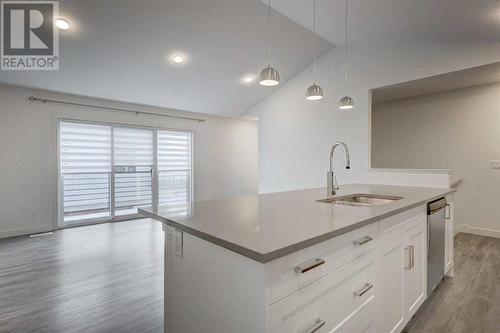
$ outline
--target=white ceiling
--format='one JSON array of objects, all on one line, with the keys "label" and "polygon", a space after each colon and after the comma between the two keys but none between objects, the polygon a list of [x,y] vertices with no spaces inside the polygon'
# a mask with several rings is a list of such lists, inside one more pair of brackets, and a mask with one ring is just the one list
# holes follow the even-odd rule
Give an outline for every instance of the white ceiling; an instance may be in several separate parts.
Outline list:
[{"label": "white ceiling", "polygon": [[500,82],[500,62],[498,63],[490,64],[430,77],[402,83],[385,87],[377,88],[372,90],[372,103],[375,104],[410,98],[453,90]]},{"label": "white ceiling", "polygon": [[[5,83],[95,97],[218,115],[239,116],[276,88],[265,88],[255,84],[248,86],[242,84],[239,79],[246,73],[256,74],[266,64],[266,0],[60,0],[61,15],[70,18],[74,29],[63,32],[61,38],[61,64],[59,72],[0,72],[0,83]],[[469,43],[496,43],[500,41],[500,0],[349,0],[349,37],[351,45],[386,44],[407,45]],[[272,0],[273,52],[272,63],[279,71],[284,82],[311,64],[312,26],[312,0]],[[323,37],[318,40],[319,55],[344,42],[344,0],[317,0],[318,34]],[[168,54],[179,51],[186,53],[190,59],[184,66],[172,66],[167,60]]]},{"label": "white ceiling", "polygon": [[[259,0],[61,0],[60,4],[60,15],[70,19],[73,29],[61,33],[60,56],[60,71],[9,71],[0,71],[0,83],[11,84],[108,99],[220,115],[239,116],[276,88],[264,88],[256,84],[244,85],[239,81],[243,75],[249,73],[256,74],[267,64],[266,53],[267,34],[266,5]],[[272,63],[279,71],[283,82],[309,65],[312,60],[312,33],[296,22],[273,10],[272,17]],[[173,52],[184,52],[189,60],[184,66],[172,66],[166,57]],[[334,47],[325,40],[318,39],[319,55]]]},{"label": "white ceiling", "polygon": [[[407,45],[430,44],[483,43],[496,43],[500,41],[500,0],[348,0],[349,21],[349,43],[366,45],[371,44],[388,44]],[[344,44],[345,36],[345,0],[317,0],[318,24],[318,33],[335,45]],[[303,25],[311,30],[312,0],[272,0],[272,7]]]}]

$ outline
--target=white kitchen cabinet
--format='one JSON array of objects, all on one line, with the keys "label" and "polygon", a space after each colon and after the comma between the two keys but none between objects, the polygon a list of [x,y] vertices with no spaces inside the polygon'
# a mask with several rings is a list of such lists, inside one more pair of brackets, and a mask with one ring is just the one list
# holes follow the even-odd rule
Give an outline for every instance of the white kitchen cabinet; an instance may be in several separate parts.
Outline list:
[{"label": "white kitchen cabinet", "polygon": [[407,246],[405,246],[405,257],[406,261],[405,266],[405,277],[404,299],[405,317],[409,320],[415,313],[424,301],[426,297],[427,285],[427,274],[426,270],[427,262],[427,232],[426,223],[421,223],[419,226],[412,229],[406,234],[407,242]]},{"label": "white kitchen cabinet", "polygon": [[[291,333],[314,332],[377,333],[400,332],[425,300],[427,288],[427,225],[426,204],[420,204],[311,246],[264,263],[258,262],[188,233],[180,234],[170,226],[166,228],[165,269],[165,328],[167,332],[178,333],[204,332],[211,333]],[[453,254],[452,239],[447,238],[447,260],[452,262]]]},{"label": "white kitchen cabinet", "polygon": [[279,333],[302,332],[375,332],[375,307],[374,294],[376,286],[374,285],[376,252],[371,251],[337,270],[325,276],[304,288],[276,303],[268,308],[268,332]]},{"label": "white kitchen cabinet", "polygon": [[453,276],[453,263],[454,259],[453,255],[454,251],[453,252],[454,240],[454,211],[453,194],[446,195],[447,205],[445,215],[445,264],[444,262],[445,267],[444,271],[446,276]]},{"label": "white kitchen cabinet", "polygon": [[[272,304],[328,274],[334,271],[362,255],[369,252],[378,246],[378,223],[373,223],[368,225],[344,234],[321,243],[291,254],[273,261],[266,265],[266,278],[268,290],[268,305]],[[320,259],[325,262],[304,273],[296,273],[295,268],[308,262]]]},{"label": "white kitchen cabinet", "polygon": [[379,246],[378,253],[377,266],[375,283],[377,287],[376,293],[377,305],[377,332],[399,332],[403,329],[405,316],[404,311],[404,293],[403,293],[405,282],[405,261],[404,256],[407,239],[403,237],[397,237]]},{"label": "white kitchen cabinet", "polygon": [[377,277],[375,282],[378,287],[376,296],[377,300],[377,332],[400,332],[425,300],[426,296],[426,280],[427,246],[426,221],[425,216],[420,214],[419,223],[411,229],[387,242],[380,245],[377,266]]}]

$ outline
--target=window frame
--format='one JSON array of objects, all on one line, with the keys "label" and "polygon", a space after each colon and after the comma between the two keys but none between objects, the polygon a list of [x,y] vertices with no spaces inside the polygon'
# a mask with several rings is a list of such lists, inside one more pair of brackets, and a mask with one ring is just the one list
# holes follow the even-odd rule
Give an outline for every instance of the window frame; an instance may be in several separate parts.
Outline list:
[{"label": "window frame", "polygon": [[[189,185],[190,202],[194,202],[195,196],[195,151],[194,146],[195,134],[193,130],[187,129],[156,126],[141,125],[126,123],[121,123],[105,121],[85,120],[72,118],[58,117],[57,120],[56,139],[57,153],[57,175],[56,179],[57,197],[57,228],[61,229],[89,225],[112,222],[117,222],[143,218],[140,214],[135,214],[119,216],[115,216],[111,212],[114,211],[113,204],[114,203],[110,202],[110,216],[97,218],[84,219],[77,222],[67,223],[64,222],[64,193],[62,177],[61,158],[61,122],[79,123],[83,124],[111,126],[111,140],[113,140],[114,127],[124,127],[153,130],[153,175],[152,184],[153,188],[152,199],[152,203],[153,207],[158,207],[159,195],[158,170],[158,131],[165,131],[185,133],[189,133],[191,137],[191,145],[190,149],[191,153],[190,186]],[[114,165],[112,158],[111,164],[112,170]],[[113,147],[111,153],[113,156]]]}]

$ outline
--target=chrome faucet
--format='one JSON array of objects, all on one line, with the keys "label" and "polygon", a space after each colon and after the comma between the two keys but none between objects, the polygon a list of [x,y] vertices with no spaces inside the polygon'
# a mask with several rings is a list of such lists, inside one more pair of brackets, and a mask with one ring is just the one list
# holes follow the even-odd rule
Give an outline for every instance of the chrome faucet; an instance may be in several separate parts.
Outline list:
[{"label": "chrome faucet", "polygon": [[349,150],[347,145],[343,142],[336,142],[332,147],[330,151],[330,166],[329,170],[327,174],[327,195],[335,195],[340,188],[337,182],[336,177],[333,171],[333,164],[334,166],[333,160],[335,149],[339,146],[343,146],[345,153],[345,160],[346,166],[345,164],[346,169],[350,169],[350,163]]}]

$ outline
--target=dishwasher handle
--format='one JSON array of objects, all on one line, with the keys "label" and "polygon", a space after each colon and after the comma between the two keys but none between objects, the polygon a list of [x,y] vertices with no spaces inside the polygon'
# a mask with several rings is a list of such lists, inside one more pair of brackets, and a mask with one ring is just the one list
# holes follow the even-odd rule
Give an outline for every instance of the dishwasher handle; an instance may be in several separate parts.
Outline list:
[{"label": "dishwasher handle", "polygon": [[444,197],[428,203],[427,208],[427,214],[430,215],[435,213],[446,207],[447,203],[446,198]]}]

